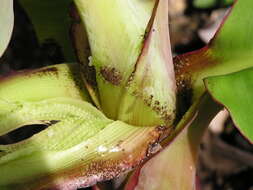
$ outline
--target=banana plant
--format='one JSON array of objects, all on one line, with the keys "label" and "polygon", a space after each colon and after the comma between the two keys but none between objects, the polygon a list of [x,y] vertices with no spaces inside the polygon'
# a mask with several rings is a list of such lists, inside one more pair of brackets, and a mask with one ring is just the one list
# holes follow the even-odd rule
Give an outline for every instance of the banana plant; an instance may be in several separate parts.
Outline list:
[{"label": "banana plant", "polygon": [[[224,106],[228,109],[236,125],[248,140],[253,142],[253,133],[251,127],[253,120],[249,114],[253,109],[251,99],[253,95],[252,82],[253,67],[251,37],[253,33],[252,9],[253,3],[249,0],[240,0],[236,1],[215,36],[206,47],[200,50],[173,58],[170,48],[168,10],[168,0],[151,0],[147,1],[131,0],[109,0],[105,1],[95,0],[77,0],[53,1],[19,0],[30,17],[41,44],[45,39],[53,39],[61,45],[65,58],[69,62],[33,70],[22,71],[0,78],[0,136],[8,136],[14,131],[38,125],[45,125],[45,129],[21,141],[0,145],[0,189],[51,189],[74,190],[78,188],[93,186],[98,182],[109,180],[128,174],[124,183],[119,188],[127,190],[186,189],[196,189],[195,177],[198,148],[202,136],[210,121]],[[0,55],[2,55],[8,44],[13,29],[13,0],[2,0],[0,8],[0,24],[4,30],[0,34]],[[70,30],[70,36],[66,35]],[[99,189],[98,185],[93,189]]]}]

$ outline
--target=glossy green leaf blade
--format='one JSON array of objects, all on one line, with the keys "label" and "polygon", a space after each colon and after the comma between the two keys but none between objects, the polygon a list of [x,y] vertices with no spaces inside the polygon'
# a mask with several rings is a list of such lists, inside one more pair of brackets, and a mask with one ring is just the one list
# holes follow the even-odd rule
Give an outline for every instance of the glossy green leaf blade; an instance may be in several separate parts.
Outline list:
[{"label": "glossy green leaf blade", "polygon": [[251,39],[253,36],[253,19],[252,21],[253,14],[252,10],[253,8],[253,4],[251,0],[237,0],[234,4],[221,25],[215,36],[206,47],[200,50],[179,56],[175,57],[175,67],[177,77],[177,81],[181,89],[188,88],[193,90],[193,99],[199,98],[205,89],[202,81],[204,77],[226,74],[234,72],[251,67],[253,66],[253,44]]},{"label": "glossy green leaf blade", "polygon": [[227,75],[214,77],[210,77],[205,79],[205,83],[208,90],[215,100],[216,100],[225,106],[229,111],[235,124],[245,137],[247,137],[253,143],[253,118],[251,114],[253,111],[253,67],[245,70],[235,73]]},{"label": "glossy green leaf blade", "polygon": [[[252,12],[253,4],[251,0],[237,0],[234,4],[231,12],[228,13],[228,17],[222,27],[217,33],[213,40],[212,40],[210,45],[213,50],[214,55],[225,61],[237,58],[244,58],[253,57],[252,55],[253,49],[253,45],[250,39],[252,38],[253,34],[253,22],[252,18],[253,14]],[[240,63],[243,64],[245,63]]]},{"label": "glossy green leaf blade", "polygon": [[8,44],[10,40],[14,24],[14,20],[13,5],[13,0],[1,0],[0,5],[0,43],[0,57],[1,57],[7,47]]},{"label": "glossy green leaf blade", "polygon": [[40,44],[44,43],[48,40],[52,40],[58,44],[59,44],[63,52],[64,58],[65,56],[66,61],[70,62],[75,61],[74,52],[72,48],[71,41],[69,35],[70,21],[69,14],[69,10],[70,4],[73,0],[52,0],[54,1],[48,0],[19,0],[19,1],[25,10],[29,17],[34,27],[36,33],[38,37]]},{"label": "glossy green leaf blade", "polygon": [[[201,102],[193,106],[177,126],[177,131],[173,135],[168,137],[164,143],[168,145],[160,152],[144,164],[141,168],[138,174],[134,176],[131,180],[133,180],[133,183],[130,181],[125,188],[125,190],[172,190],[176,189],[181,190],[194,190],[195,188],[196,166],[197,162],[198,150],[203,134],[209,123],[218,112],[222,108],[210,99],[212,97],[205,95],[201,101]],[[138,176],[138,180],[134,179]]]}]

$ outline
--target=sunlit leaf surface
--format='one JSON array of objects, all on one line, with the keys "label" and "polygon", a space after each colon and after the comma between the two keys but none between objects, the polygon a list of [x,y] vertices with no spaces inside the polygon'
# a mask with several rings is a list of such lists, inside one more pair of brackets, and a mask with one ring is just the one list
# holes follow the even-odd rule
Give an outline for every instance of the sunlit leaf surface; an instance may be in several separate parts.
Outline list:
[{"label": "sunlit leaf surface", "polygon": [[[2,132],[0,130],[0,136],[4,132],[8,132],[21,126],[38,121],[55,121],[52,126],[29,138],[17,143],[4,145],[0,145],[0,169],[2,176],[0,179],[0,186],[7,186],[11,189],[44,189],[48,188],[73,190],[80,187],[90,186],[99,181],[111,179],[131,169],[145,159],[149,153],[149,148],[159,140],[161,134],[165,128],[157,127],[144,127],[132,126],[120,121],[114,121],[106,118],[103,113],[98,110],[89,103],[79,100],[68,98],[56,98],[35,102],[8,102],[12,106],[0,112]],[[7,106],[5,102],[1,107]]]}]

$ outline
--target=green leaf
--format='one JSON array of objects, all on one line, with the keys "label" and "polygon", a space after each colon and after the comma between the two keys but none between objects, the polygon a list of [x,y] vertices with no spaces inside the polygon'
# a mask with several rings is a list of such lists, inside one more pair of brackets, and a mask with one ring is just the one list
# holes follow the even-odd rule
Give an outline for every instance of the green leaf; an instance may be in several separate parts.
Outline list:
[{"label": "green leaf", "polygon": [[14,20],[13,5],[13,0],[1,0],[0,11],[0,26],[1,30],[0,35],[0,57],[1,57],[7,47],[8,44],[10,40],[14,24]]},{"label": "green leaf", "polygon": [[75,0],[76,6],[79,12],[80,17],[86,29],[91,50],[90,65],[95,67],[97,87],[100,100],[101,108],[106,115],[110,118],[119,120],[136,125],[150,126],[157,125],[171,125],[174,118],[176,86],[175,85],[174,74],[169,41],[167,12],[168,8],[167,1],[159,1],[155,0],[147,1],[129,1],[121,0],[117,1],[111,0],[103,2],[97,0],[89,1]]},{"label": "green leaf", "polygon": [[[52,121],[50,120],[58,121],[56,125],[59,127],[53,127],[51,133],[55,141],[61,144],[62,140],[56,138],[61,136],[59,132],[58,136],[53,135],[54,131],[60,130],[61,132],[61,127],[65,126],[64,130],[66,130],[70,127],[77,126],[83,124],[87,122],[92,125],[92,122],[96,122],[96,119],[102,119],[106,121],[105,117],[102,113],[98,112],[96,108],[89,103],[79,100],[69,98],[65,98],[57,97],[58,98],[48,99],[37,102],[15,102],[9,101],[7,102],[1,101],[0,104],[1,111],[0,116],[0,135],[2,135],[20,127],[30,124],[36,124],[37,121]],[[49,142],[47,142],[49,136],[45,135],[40,138],[34,138],[32,137],[28,140],[29,142],[18,144],[18,148],[19,147],[25,148],[29,143],[33,143],[40,142],[42,147],[44,146],[48,146]],[[92,129],[89,129],[78,135],[85,135],[86,131],[92,132]],[[14,145],[4,146],[2,147],[11,147],[12,150],[17,144]],[[76,139],[73,138],[72,142],[68,142],[70,143],[65,146],[71,145]],[[46,134],[50,133],[51,129],[47,129],[49,130],[45,130]],[[0,144],[0,150],[8,150],[2,148]],[[77,127],[75,130],[77,132],[80,128]],[[85,121],[82,119],[85,115]],[[98,123],[97,125],[102,125],[102,123]],[[9,109],[1,109],[6,107]],[[97,130],[94,126],[93,130]],[[70,134],[70,130],[68,133]]]},{"label": "green leaf", "polygon": [[4,127],[3,122],[8,126],[18,126],[36,121],[44,121],[57,120],[58,122],[37,134],[23,141],[13,144],[0,146],[1,153],[0,158],[0,169],[2,176],[0,179],[0,186],[7,186],[11,189],[34,189],[32,188],[59,189],[68,187],[77,188],[84,187],[92,185],[101,180],[108,180],[118,176],[123,172],[126,172],[146,158],[149,147],[156,143],[164,129],[157,127],[144,127],[132,126],[120,121],[113,121],[106,118],[102,113],[89,103],[80,100],[76,100],[68,98],[57,98],[36,102],[31,102],[15,103],[18,105],[12,110],[7,110],[5,114],[1,113],[1,125],[4,131],[8,132]]},{"label": "green leaf", "polygon": [[90,101],[89,95],[85,88],[81,78],[78,65],[74,64],[59,64],[38,69],[22,71],[17,72],[0,78],[0,100],[8,102],[11,101],[38,101],[51,98],[62,97],[67,97],[75,99],[80,99],[86,101]]},{"label": "green leaf", "polygon": [[[253,5],[252,0],[237,0],[234,4],[220,28],[214,37],[205,48],[194,52],[176,57],[175,61],[177,80],[179,87],[179,91],[186,89],[193,92],[193,101],[199,98],[205,90],[202,80],[207,77],[223,75],[243,70],[253,66],[253,44],[251,39],[253,35],[253,11],[252,13]],[[244,71],[240,74],[233,74],[226,77],[211,78],[206,80],[207,86],[215,98],[226,106],[230,111],[234,120],[244,135],[248,137],[252,142],[252,134],[249,128],[251,119],[247,116],[250,112],[245,110],[244,108],[251,109],[250,98],[253,97],[250,89],[251,81],[249,74],[251,69]],[[213,83],[217,80],[217,84]]]},{"label": "green leaf", "polygon": [[216,2],[216,0],[194,0],[193,3],[194,7],[199,8],[209,8],[214,6]]},{"label": "green leaf", "polygon": [[235,124],[244,136],[250,140],[253,144],[253,119],[251,115],[253,112],[253,101],[252,103],[253,95],[253,67],[245,70],[238,72],[232,74],[214,77],[210,77],[205,79],[205,83],[208,90],[215,100],[222,104],[228,109]]},{"label": "green leaf", "polygon": [[44,43],[48,40],[54,40],[58,44],[59,44],[62,49],[66,61],[71,62],[75,61],[74,52],[72,48],[71,41],[69,35],[70,21],[69,14],[69,10],[70,4],[73,0],[52,0],[54,1],[48,0],[19,0],[19,1],[25,10],[29,17],[34,27],[36,33],[38,37],[40,44]]},{"label": "green leaf", "polygon": [[[158,124],[162,124],[169,126],[173,123],[175,116],[176,90],[175,77],[170,46],[168,23],[168,1],[164,0],[160,0],[158,3],[157,8],[153,14],[153,20],[144,42],[142,51],[135,66],[135,70],[131,73],[131,78],[126,86],[126,90],[119,110],[118,117],[121,120],[128,122],[140,123],[143,125],[149,125],[153,126]],[[132,110],[130,114],[128,110]],[[143,106],[143,100],[145,104]]]},{"label": "green leaf", "polygon": [[[90,65],[95,67],[96,73],[96,78],[101,105],[102,109],[107,116],[117,120],[118,110],[121,105],[122,95],[126,84],[133,70],[139,56],[141,52],[143,40],[145,35],[146,29],[151,17],[155,2],[154,0],[148,1],[129,1],[121,0],[117,1],[111,0],[102,2],[98,0],[90,1],[75,0],[76,5],[78,12],[87,32],[91,50]],[[113,99],[115,101],[109,101]]]},{"label": "green leaf", "polygon": [[237,0],[234,4],[215,36],[206,47],[194,52],[178,56],[174,59],[175,65],[176,77],[179,89],[188,89],[192,90],[193,96],[193,100],[195,100],[202,95],[205,89],[202,81],[204,77],[226,74],[248,68],[253,66],[253,44],[251,39],[253,36],[253,19],[252,21],[253,14],[252,10],[253,8],[253,4],[251,0]]},{"label": "green leaf", "polygon": [[[75,100],[91,102],[89,95],[85,88],[81,78],[78,65],[74,64],[59,64],[37,69],[17,72],[5,77],[0,78],[0,118],[1,116],[0,125],[0,136],[24,125],[39,124],[47,124],[49,120],[57,120],[57,112],[54,114],[53,108],[44,107],[44,115],[49,118],[41,118],[43,114],[42,113],[38,116],[34,110],[40,110],[38,105],[30,103],[32,106],[24,106],[24,102],[34,102],[56,98],[70,98]],[[67,117],[66,114],[61,113],[61,116]],[[28,113],[20,113],[23,111],[28,111]],[[17,114],[18,110],[21,112]],[[71,125],[70,123],[64,125]],[[64,110],[58,110],[59,112]]]},{"label": "green leaf", "polygon": [[222,107],[212,101],[211,96],[205,95],[199,102],[192,106],[188,112],[178,125],[176,131],[163,142],[165,148],[160,152],[144,164],[138,172],[140,173],[129,179],[131,180],[124,189],[127,190],[172,190],[176,189],[189,190],[194,190],[195,186],[196,168],[197,164],[198,150],[203,134],[208,125],[213,118]]},{"label": "green leaf", "polygon": [[203,9],[207,8],[211,8],[215,6],[216,5],[229,5],[233,3],[235,1],[233,0],[218,0],[220,1],[214,0],[194,0],[193,3],[194,7]]}]

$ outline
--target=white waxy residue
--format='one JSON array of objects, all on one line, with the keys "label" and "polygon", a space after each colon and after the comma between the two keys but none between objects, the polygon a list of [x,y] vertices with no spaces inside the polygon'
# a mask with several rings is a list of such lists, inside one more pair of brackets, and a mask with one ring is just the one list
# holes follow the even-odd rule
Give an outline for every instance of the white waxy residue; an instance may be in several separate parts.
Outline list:
[{"label": "white waxy residue", "polygon": [[97,149],[98,152],[103,153],[108,151],[108,148],[102,145],[100,145]]},{"label": "white waxy residue", "polygon": [[118,152],[122,150],[117,146],[113,147],[108,151],[111,152]]},{"label": "white waxy residue", "polygon": [[49,138],[53,136],[54,134],[55,133],[51,130],[49,130],[47,134],[47,135]]}]

